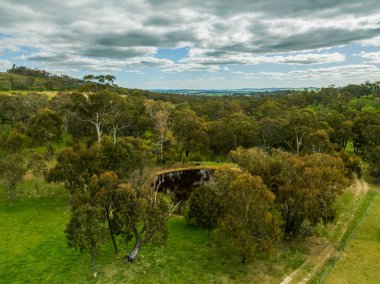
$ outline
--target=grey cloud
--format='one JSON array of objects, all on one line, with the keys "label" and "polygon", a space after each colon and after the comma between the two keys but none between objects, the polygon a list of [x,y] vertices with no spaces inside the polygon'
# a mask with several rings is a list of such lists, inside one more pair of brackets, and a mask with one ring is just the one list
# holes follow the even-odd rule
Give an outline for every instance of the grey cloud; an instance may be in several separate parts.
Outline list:
[{"label": "grey cloud", "polygon": [[124,33],[119,34],[113,33],[101,36],[95,40],[96,43],[103,46],[114,46],[118,47],[133,46],[144,46],[167,47],[175,47],[177,43],[182,42],[189,42],[197,40],[193,34],[189,33],[179,30],[169,31],[165,33],[155,33],[143,30],[137,31],[131,31]]},{"label": "grey cloud", "polygon": [[[241,64],[241,60],[226,57],[232,53],[240,56],[302,51],[342,45],[364,40],[370,41],[380,33],[380,4],[378,0],[337,0],[333,1],[265,0],[258,1],[238,0],[217,0],[213,1],[197,0],[131,0],[127,1],[73,0],[60,1],[56,0],[8,0],[0,2],[0,33],[14,34],[25,39],[25,46],[35,47],[43,53],[29,58],[34,61],[68,64],[65,55],[100,59],[92,64],[99,64],[106,59],[133,59],[143,66],[157,66],[151,59],[145,60],[159,47],[173,48],[185,45],[204,50],[203,56],[206,60],[196,60],[197,64],[209,65],[218,64]],[[309,25],[306,30],[301,26],[273,26],[272,23],[278,20],[302,20],[304,25]],[[310,59],[298,59],[277,63],[300,64],[315,64],[321,62]],[[356,17],[354,26],[346,27],[341,22],[350,15]],[[14,50],[21,44],[15,43],[8,48]],[[331,21],[331,25],[320,25],[321,21]],[[341,25],[334,27],[334,20]]]},{"label": "grey cloud", "polygon": [[238,13],[247,13],[252,12],[257,13],[261,13],[278,17],[297,16],[301,14],[308,14],[311,16],[316,13],[331,16],[350,13],[355,14],[366,14],[370,11],[379,10],[379,4],[377,0],[368,0],[364,1],[350,0],[292,0],[284,0],[280,1],[276,0],[257,0],[253,1],[241,0],[221,0],[215,1],[193,0],[179,0],[175,1],[169,0],[150,0],[149,2],[156,10],[164,7],[168,7],[172,9],[178,9],[182,7],[189,7],[189,6],[202,12],[226,16]]},{"label": "grey cloud", "polygon": [[311,49],[315,49],[340,45],[347,44],[363,39],[375,37],[380,31],[380,27],[375,29],[361,30],[352,31],[340,29],[319,29],[300,34],[293,35],[282,39],[273,40],[273,44],[264,39],[259,42],[259,47],[255,50],[259,52],[295,51]]},{"label": "grey cloud", "polygon": [[168,17],[168,15],[162,14],[164,15],[159,15],[150,17],[143,22],[144,26],[168,26],[172,25],[176,22],[181,22],[180,18],[178,17]]},{"label": "grey cloud", "polygon": [[130,58],[139,56],[143,56],[147,54],[147,49],[130,48],[124,49],[117,48],[111,47],[93,47],[95,48],[84,49],[79,52],[80,55],[84,56],[93,57],[114,58]]}]

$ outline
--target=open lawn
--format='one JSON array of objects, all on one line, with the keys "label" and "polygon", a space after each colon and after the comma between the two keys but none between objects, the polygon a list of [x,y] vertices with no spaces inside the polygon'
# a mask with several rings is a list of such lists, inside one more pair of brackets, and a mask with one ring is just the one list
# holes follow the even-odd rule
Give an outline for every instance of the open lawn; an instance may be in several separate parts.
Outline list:
[{"label": "open lawn", "polygon": [[380,275],[380,195],[377,194],[374,198],[367,212],[358,226],[348,246],[344,251],[336,264],[327,276],[325,283],[379,283]]},{"label": "open lawn", "polygon": [[[102,248],[98,261],[98,283],[235,283],[279,283],[284,274],[291,272],[304,261],[308,252],[309,243],[305,242],[300,244],[289,242],[285,245],[281,245],[276,255],[269,260],[260,258],[250,264],[242,265],[234,257],[223,257],[216,248],[207,245],[207,232],[186,224],[181,216],[173,216],[169,222],[170,235],[166,245],[159,247],[148,245],[143,248],[135,263],[124,263],[123,258],[127,250],[126,245],[119,244],[121,251],[119,256],[114,255],[111,243]],[[3,188],[0,189],[0,283],[88,283],[94,282],[92,277],[90,259],[88,254],[83,254],[68,247],[64,232],[65,227],[70,215],[69,206],[69,196],[62,186],[42,184],[40,194],[35,193],[33,181],[26,181],[18,187],[20,193],[12,208],[8,206]]]},{"label": "open lawn", "polygon": [[23,90],[5,91],[1,91],[0,89],[0,95],[6,95],[17,94],[28,95],[30,93],[36,93],[46,95],[50,98],[54,97],[57,93],[57,91],[35,91]]},{"label": "open lawn", "polygon": [[368,95],[370,96],[364,96],[360,98],[361,103],[357,101],[360,99],[356,98],[352,99],[350,102],[350,107],[353,109],[357,108],[356,105],[361,104],[362,104],[362,111],[366,111],[370,112],[379,111],[379,107],[380,107],[378,98],[377,98],[372,95]]}]

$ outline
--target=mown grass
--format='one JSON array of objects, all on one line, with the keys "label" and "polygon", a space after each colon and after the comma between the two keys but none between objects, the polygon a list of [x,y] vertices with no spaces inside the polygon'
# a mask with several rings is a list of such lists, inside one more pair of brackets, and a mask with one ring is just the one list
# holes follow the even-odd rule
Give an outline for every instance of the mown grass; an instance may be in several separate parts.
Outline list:
[{"label": "mown grass", "polygon": [[364,96],[359,99],[355,98],[350,101],[350,107],[351,109],[355,109],[357,107],[355,107],[358,103],[359,100],[361,101],[362,105],[362,111],[372,112],[379,111],[379,107],[375,101],[377,99],[372,95],[368,95],[370,96]]},{"label": "mown grass", "polygon": [[354,148],[353,143],[352,141],[348,141],[346,146],[345,151],[347,151],[349,153],[354,153]]},{"label": "mown grass", "polygon": [[[376,194],[368,210],[365,210],[363,219],[359,224],[350,241],[338,261],[327,276],[325,283],[379,283],[380,275],[380,264],[379,260],[380,254],[380,196]],[[371,192],[368,196],[375,193]]]},{"label": "mown grass", "polygon": [[50,98],[54,97],[57,93],[57,91],[42,91],[24,90],[18,90],[6,91],[0,90],[0,95],[9,95],[16,94],[27,95],[30,93],[36,93],[46,95]]},{"label": "mown grass", "polygon": [[[269,259],[261,257],[249,264],[243,265],[231,254],[226,256],[221,254],[219,250],[212,246],[207,245],[208,236],[206,232],[185,223],[181,216],[173,216],[169,221],[169,238],[164,246],[156,246],[148,245],[143,248],[136,262],[132,263],[125,263],[123,257],[129,248],[119,243],[121,250],[118,257],[114,255],[111,242],[102,247],[98,260],[98,283],[234,283],[273,283],[280,282],[284,275],[292,271],[304,261],[307,255],[309,243],[289,242],[280,245],[276,254]],[[64,232],[65,227],[70,215],[68,194],[62,186],[42,184],[39,194],[34,191],[34,180],[29,180],[20,185],[18,189],[19,194],[13,206],[8,206],[3,188],[0,189],[0,283],[90,283],[95,282],[92,277],[90,260],[88,254],[83,254],[68,247]]]}]

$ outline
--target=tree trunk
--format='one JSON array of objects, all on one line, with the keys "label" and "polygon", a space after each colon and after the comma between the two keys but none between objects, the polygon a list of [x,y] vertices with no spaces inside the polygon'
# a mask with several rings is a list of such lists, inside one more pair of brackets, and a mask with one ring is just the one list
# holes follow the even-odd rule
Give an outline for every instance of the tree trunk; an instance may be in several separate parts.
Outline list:
[{"label": "tree trunk", "polygon": [[68,127],[68,122],[67,115],[64,115],[63,118],[63,128],[65,133],[67,133]]},{"label": "tree trunk", "polygon": [[93,275],[96,280],[97,277],[97,272],[95,258],[93,254],[91,254],[91,260],[93,267]]},{"label": "tree trunk", "polygon": [[13,200],[15,199],[16,193],[16,185],[12,185],[8,188],[7,192],[9,205],[12,206],[13,206]]},{"label": "tree trunk", "polygon": [[136,235],[136,242],[134,248],[128,253],[127,257],[128,261],[134,261],[137,256],[138,253],[142,245],[142,240],[138,237]]},{"label": "tree trunk", "polygon": [[244,254],[242,257],[241,263],[244,264],[246,263],[246,257]]},{"label": "tree trunk", "polygon": [[96,115],[96,123],[94,123],[96,128],[97,134],[97,140],[100,144],[101,140],[101,133],[102,135],[101,126],[101,122],[99,120],[99,116],[97,112]]},{"label": "tree trunk", "polygon": [[98,124],[94,125],[96,126],[97,136],[97,141],[100,142],[101,142],[101,134],[100,125]]},{"label": "tree trunk", "polygon": [[113,144],[116,145],[117,139],[117,127],[118,129],[117,125],[115,126],[114,124],[113,129]]},{"label": "tree trunk", "polygon": [[12,200],[12,194],[9,190],[8,192],[8,198],[9,206],[12,206],[13,205]]},{"label": "tree trunk", "polygon": [[163,156],[163,148],[164,136],[162,132],[160,140],[160,159],[162,163],[164,159]]},{"label": "tree trunk", "polygon": [[108,223],[110,234],[113,244],[114,248],[114,251],[117,256],[118,253],[118,249],[114,235],[112,228],[112,227],[109,214],[109,210],[107,208],[106,210],[106,215]]}]

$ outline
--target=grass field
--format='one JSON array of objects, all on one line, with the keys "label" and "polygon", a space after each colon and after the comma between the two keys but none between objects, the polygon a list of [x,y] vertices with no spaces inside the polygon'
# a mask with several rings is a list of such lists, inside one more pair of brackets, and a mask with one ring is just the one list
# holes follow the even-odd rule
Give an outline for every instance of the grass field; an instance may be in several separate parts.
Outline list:
[{"label": "grass field", "polygon": [[[378,99],[377,99],[372,95],[368,95],[370,96],[364,96],[360,98],[362,106],[362,111],[366,111],[370,112],[379,111],[379,104]],[[358,102],[358,99],[356,98],[355,98],[350,101],[350,106],[353,110]]]},{"label": "grass field", "polygon": [[57,91],[34,91],[24,90],[6,91],[1,91],[0,89],[0,94],[3,95],[10,95],[14,93],[25,95],[28,95],[30,93],[36,93],[46,95],[50,98],[54,97],[57,93]]},{"label": "grass field", "polygon": [[[279,283],[284,274],[289,273],[301,264],[307,256],[309,243],[305,242],[300,244],[289,242],[280,246],[276,255],[269,260],[260,257],[251,264],[241,265],[236,258],[222,256],[216,248],[207,245],[207,232],[187,225],[181,216],[173,216],[168,223],[170,233],[168,241],[164,246],[158,247],[148,245],[143,248],[136,262],[132,263],[124,263],[123,257],[128,249],[120,244],[120,256],[114,256],[111,243],[103,247],[98,258],[98,283],[263,283]],[[89,255],[84,254],[67,247],[67,242],[64,234],[64,230],[70,214],[68,204],[70,200],[65,189],[60,186],[43,184],[40,193],[36,194],[33,180],[29,180],[20,185],[18,189],[19,194],[13,207],[8,206],[3,188],[0,189],[0,283],[88,283],[95,282],[92,277],[90,260]]]},{"label": "grass field", "polygon": [[368,210],[364,215],[347,247],[344,251],[336,264],[327,276],[325,283],[379,283],[380,275],[380,195],[377,194],[374,198]]}]

